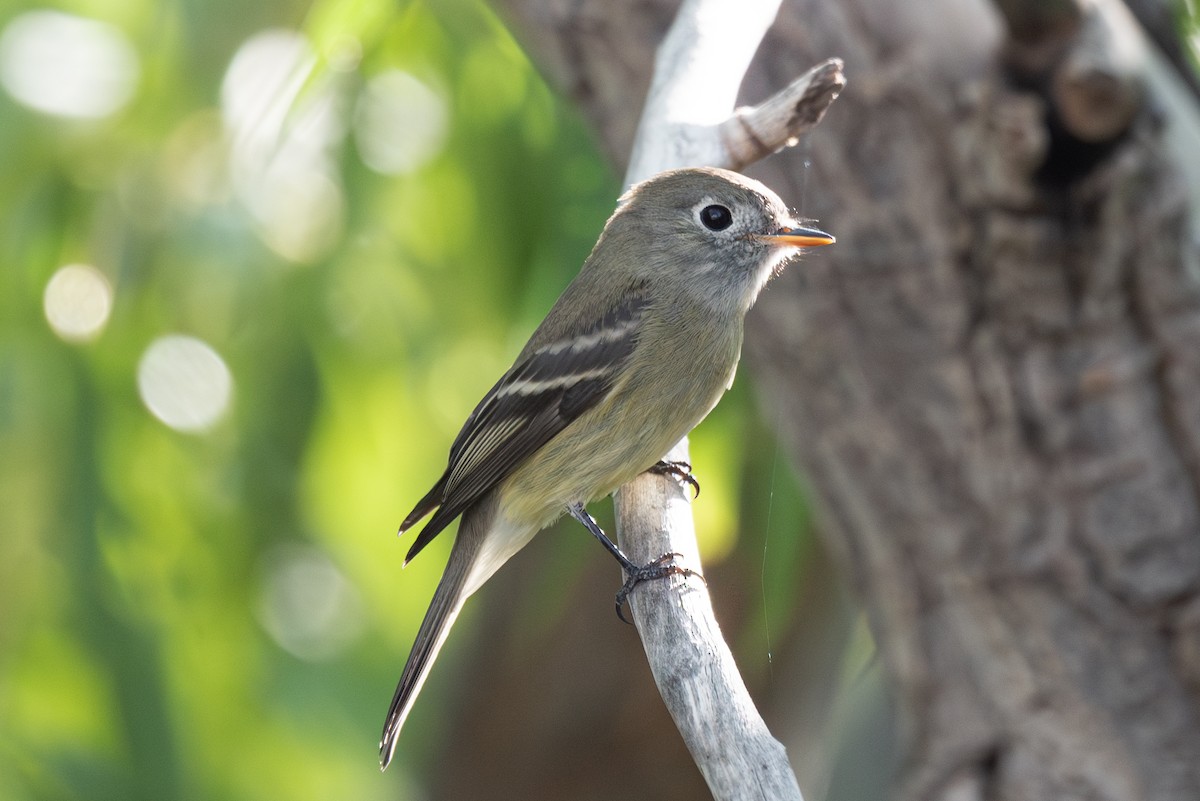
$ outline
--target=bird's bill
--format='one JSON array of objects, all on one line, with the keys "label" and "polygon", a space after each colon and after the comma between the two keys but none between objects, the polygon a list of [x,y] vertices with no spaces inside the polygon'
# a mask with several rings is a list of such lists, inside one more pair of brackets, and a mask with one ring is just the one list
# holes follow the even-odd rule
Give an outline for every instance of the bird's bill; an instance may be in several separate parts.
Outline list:
[{"label": "bird's bill", "polygon": [[782,246],[814,247],[832,244],[837,240],[831,235],[814,228],[796,226],[794,227],[784,227],[772,234],[761,236],[770,243]]}]

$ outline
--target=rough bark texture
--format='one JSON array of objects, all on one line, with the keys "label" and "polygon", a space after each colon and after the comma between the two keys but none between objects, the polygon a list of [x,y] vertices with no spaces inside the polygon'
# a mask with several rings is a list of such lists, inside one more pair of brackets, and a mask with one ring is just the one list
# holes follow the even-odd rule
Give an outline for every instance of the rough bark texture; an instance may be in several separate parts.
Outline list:
[{"label": "rough bark texture", "polygon": [[[1178,159],[1163,143],[1174,112],[1144,80],[1140,47],[1116,3],[935,0],[925,3],[788,1],[744,87],[745,100],[756,102],[823,57],[844,57],[850,84],[802,154],[776,157],[751,171],[837,236],[838,244],[781,277],[752,316],[746,347],[765,403],[786,405],[780,435],[812,481],[824,531],[866,603],[899,713],[907,757],[893,797],[905,799],[1200,799],[1200,266]],[[501,6],[550,77],[581,105],[618,165],[627,157],[655,46],[674,10],[667,0],[506,0]]]}]

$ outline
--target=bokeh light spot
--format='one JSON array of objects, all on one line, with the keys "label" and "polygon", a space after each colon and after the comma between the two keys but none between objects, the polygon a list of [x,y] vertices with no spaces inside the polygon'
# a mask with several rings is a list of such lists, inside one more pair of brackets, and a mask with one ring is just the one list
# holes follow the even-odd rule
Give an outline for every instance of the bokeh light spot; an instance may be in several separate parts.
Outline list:
[{"label": "bokeh light spot", "polygon": [[121,31],[108,24],[55,11],[39,10],[25,13],[11,20],[0,35],[0,83],[20,103],[43,113],[69,118],[94,119],[108,116],[128,103],[138,80],[139,67],[136,53]]},{"label": "bokeh light spot", "polygon": [[232,395],[232,377],[224,361],[209,345],[193,337],[181,335],[166,335],[152,342],[141,358],[138,370],[138,385],[141,398],[152,414],[171,428],[186,432],[199,432],[211,428],[226,412]]},{"label": "bokeh light spot", "polygon": [[448,112],[442,96],[410,74],[399,70],[388,70],[370,79],[357,104],[355,119],[355,139],[362,161],[372,169],[383,174],[400,174],[413,172],[428,162],[440,152],[444,144],[448,126]]},{"label": "bokeh light spot", "polygon": [[243,157],[263,158],[271,153],[277,145],[296,98],[315,65],[315,56],[306,39],[301,34],[291,31],[275,29],[254,35],[239,47],[223,79],[221,91],[221,109],[227,124],[235,137],[235,147]]},{"label": "bokeh light spot", "polygon": [[224,77],[221,94],[222,115],[231,140],[231,175],[237,196],[251,215],[264,242],[278,254],[293,262],[313,262],[328,253],[337,243],[342,233],[345,201],[334,151],[346,133],[335,85],[320,78],[309,84],[317,60],[309,43],[300,33],[283,30],[268,30],[252,37],[240,46]]},{"label": "bokeh light spot", "polygon": [[70,264],[57,270],[46,285],[43,298],[44,312],[50,326],[58,336],[67,341],[82,342],[93,340],[101,333],[110,315],[112,304],[112,288],[105,276],[93,266],[80,264]]},{"label": "bokeh light spot", "polygon": [[258,618],[264,629],[280,647],[297,657],[309,661],[320,661],[334,657],[357,639],[365,627],[363,603],[355,588],[327,555],[315,547],[290,544],[269,552],[265,561],[265,573],[258,606]]}]

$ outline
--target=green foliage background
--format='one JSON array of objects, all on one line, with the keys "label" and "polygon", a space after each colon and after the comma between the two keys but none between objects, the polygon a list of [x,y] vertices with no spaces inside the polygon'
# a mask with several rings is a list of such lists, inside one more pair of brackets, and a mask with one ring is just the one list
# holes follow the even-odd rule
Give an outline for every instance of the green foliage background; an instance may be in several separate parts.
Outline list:
[{"label": "green foliage background", "polygon": [[[395,797],[397,784],[420,796],[422,766],[441,740],[436,697],[426,698],[395,769],[381,779],[374,756],[382,713],[444,560],[447,536],[401,574],[405,543],[394,538],[396,524],[439,473],[455,430],[580,265],[614,203],[620,181],[600,159],[580,120],[547,88],[491,11],[474,0],[436,2],[64,0],[54,8],[115,25],[133,43],[142,67],[132,102],[104,120],[80,122],[37,113],[0,90],[0,799],[310,799]],[[268,246],[261,224],[237,197],[220,101],[222,81],[237,50],[251,35],[276,27],[304,32],[318,58],[296,105],[320,91],[332,91],[341,120],[353,127],[355,102],[370,77],[394,67],[418,76],[445,99],[450,124],[438,155],[411,174],[381,175],[364,165],[352,136],[338,138],[332,156],[341,190],[340,225],[315,257],[286,259]],[[806,549],[803,506],[785,467],[743,455],[770,443],[740,387],[693,439],[706,490],[696,512],[708,560],[719,561],[733,549],[746,507],[758,528],[782,527],[755,616],[787,621],[793,592],[786,573]],[[153,339],[169,332],[197,336],[222,355],[234,379],[233,405],[216,427],[198,434],[175,431],[151,415],[137,393],[138,361]],[[94,265],[114,287],[114,310],[101,336],[85,345],[62,340],[46,322],[42,295],[54,270],[73,261]],[[305,650],[285,647],[263,622],[272,602],[302,617],[325,607],[279,577],[281,564],[317,569],[342,615]],[[568,570],[603,555],[582,536],[535,542]],[[37,5],[19,3],[0,9],[0,28]]]}]

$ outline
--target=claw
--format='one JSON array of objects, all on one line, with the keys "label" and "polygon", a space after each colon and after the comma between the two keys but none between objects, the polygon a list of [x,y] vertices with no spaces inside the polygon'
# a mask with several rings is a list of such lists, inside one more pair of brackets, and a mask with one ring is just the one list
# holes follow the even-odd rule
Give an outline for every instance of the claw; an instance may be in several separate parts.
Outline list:
[{"label": "claw", "polygon": [[674,563],[675,558],[682,558],[683,554],[676,552],[671,552],[662,555],[646,565],[627,570],[628,576],[626,581],[615,597],[616,612],[619,619],[626,624],[632,623],[623,615],[623,608],[632,590],[640,583],[644,581],[662,578],[672,575],[681,575],[687,577],[698,577],[704,582],[703,575],[689,568],[683,567]]},{"label": "claw", "polygon": [[647,471],[662,475],[670,475],[692,487],[694,491],[693,499],[698,498],[700,491],[700,486],[698,481],[692,473],[692,465],[685,461],[672,461],[660,460]]},{"label": "claw", "polygon": [[[615,597],[616,613],[619,619],[628,625],[630,621],[623,615],[623,608],[630,593],[640,582],[665,577],[671,575],[696,576],[707,583],[702,574],[672,563],[676,557],[683,558],[682,554],[674,552],[664,554],[648,564],[641,566],[636,565],[607,537],[581,503],[572,503],[567,508],[569,513],[585,527],[619,562],[627,578]],[[673,463],[661,463],[668,466]]]}]

